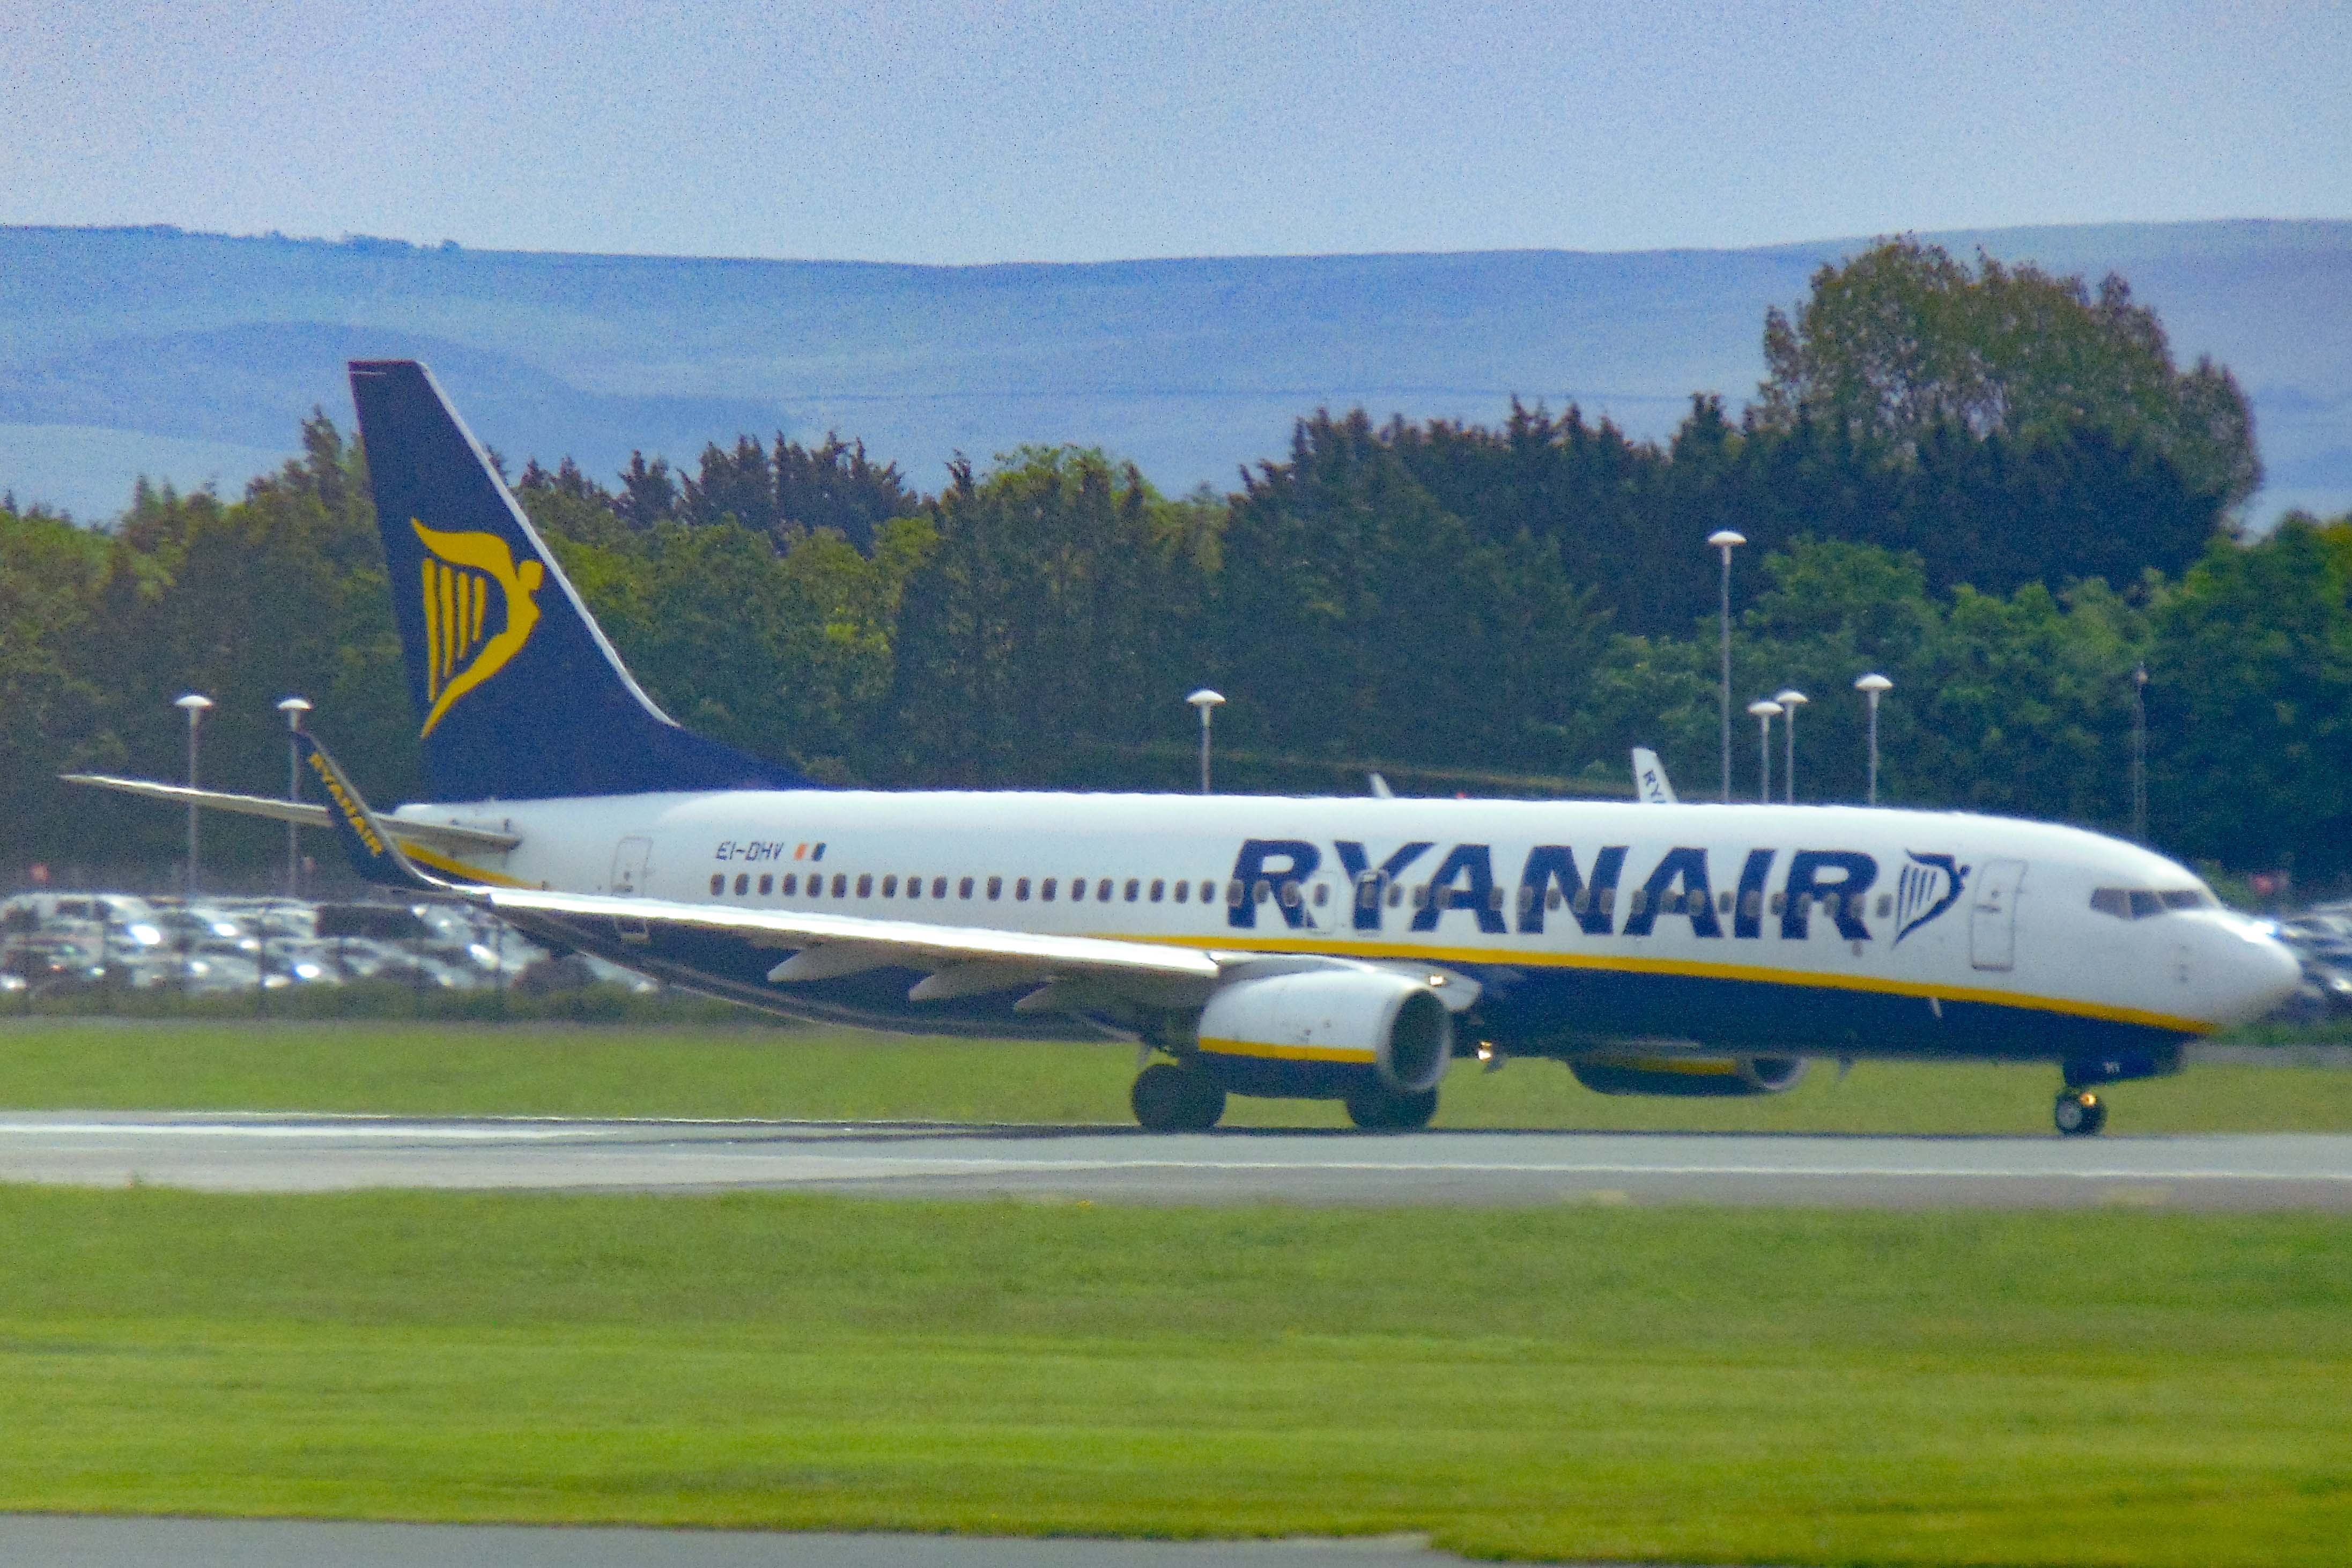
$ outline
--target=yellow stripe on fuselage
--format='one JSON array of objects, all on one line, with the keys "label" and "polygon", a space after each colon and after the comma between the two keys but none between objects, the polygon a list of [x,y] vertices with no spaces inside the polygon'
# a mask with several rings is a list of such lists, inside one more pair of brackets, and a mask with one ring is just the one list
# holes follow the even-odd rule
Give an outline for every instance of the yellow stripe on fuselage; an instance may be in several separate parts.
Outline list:
[{"label": "yellow stripe on fuselage", "polygon": [[520,889],[532,887],[530,883],[499,873],[486,870],[432,850],[400,836],[397,819],[392,819],[384,825],[396,838],[401,838],[401,849],[408,858],[436,870],[486,885]]},{"label": "yellow stripe on fuselage", "polygon": [[1244,1056],[1288,1060],[1339,1062],[1360,1064],[1374,1062],[1377,1053],[1367,1049],[1282,1045],[1202,1037],[1198,1043],[1202,1050],[1217,1054]]},{"label": "yellow stripe on fuselage", "polygon": [[1215,942],[1149,936],[1110,938],[1216,951],[1328,955],[1340,958],[1400,959],[1435,964],[1493,965],[1579,970],[1729,981],[1894,995],[2032,1010],[2189,1034],[2210,1034],[2218,1026],[2210,1022],[2105,1004],[1976,987],[1956,986],[1864,975],[1632,955],[1375,943],[1342,944],[1297,939],[1245,938]]}]

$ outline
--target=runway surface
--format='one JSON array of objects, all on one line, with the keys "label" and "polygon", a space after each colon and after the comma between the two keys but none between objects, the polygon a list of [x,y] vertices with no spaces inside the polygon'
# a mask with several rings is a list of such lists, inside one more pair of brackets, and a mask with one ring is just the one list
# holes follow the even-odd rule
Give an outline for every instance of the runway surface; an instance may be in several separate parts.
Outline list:
[{"label": "runway surface", "polygon": [[16,1112],[0,1116],[0,1181],[290,1192],[373,1188],[685,1191],[756,1188],[924,1196],[1003,1196],[1131,1202],[1430,1205],[1664,1202],[1892,1207],[2146,1205],[2192,1209],[2352,1209],[2352,1135],[2272,1135],[2089,1139],[1445,1131],[1382,1135],[1289,1131],[1153,1135],[1129,1129],[797,1122],[374,1118],[246,1113]]},{"label": "runway surface", "polygon": [[0,1515],[0,1562],[56,1568],[1438,1568],[1465,1561],[1409,1540],[1173,1543],[1092,1540],[1008,1540],[886,1534],[796,1534],[770,1532],[449,1526],[329,1522],[68,1518]]}]

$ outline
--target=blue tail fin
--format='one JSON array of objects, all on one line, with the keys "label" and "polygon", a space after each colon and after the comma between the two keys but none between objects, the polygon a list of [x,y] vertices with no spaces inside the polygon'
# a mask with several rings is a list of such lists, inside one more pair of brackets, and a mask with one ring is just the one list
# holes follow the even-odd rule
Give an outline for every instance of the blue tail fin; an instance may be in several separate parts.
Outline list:
[{"label": "blue tail fin", "polygon": [[386,554],[428,784],[435,799],[531,798],[717,789],[813,787],[805,777],[687,731],[664,714],[636,684],[425,366],[413,361],[353,361],[349,369]]}]

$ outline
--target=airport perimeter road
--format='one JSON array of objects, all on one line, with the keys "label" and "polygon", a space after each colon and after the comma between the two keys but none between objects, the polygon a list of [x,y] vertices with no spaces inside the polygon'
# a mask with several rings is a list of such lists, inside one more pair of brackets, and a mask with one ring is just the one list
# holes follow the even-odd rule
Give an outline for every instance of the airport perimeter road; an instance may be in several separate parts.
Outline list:
[{"label": "airport perimeter road", "polygon": [[889,1194],[1187,1203],[1534,1204],[1559,1201],[2005,1207],[2135,1205],[2216,1209],[2352,1209],[2352,1135],[2289,1135],[2063,1139],[1445,1131],[1385,1135],[1250,1131],[1157,1136],[1125,1129],[780,1122],[379,1118],[264,1114],[0,1113],[0,1180],[111,1186],[140,1183],[215,1190],[318,1191],[375,1187],[684,1191],[763,1188]]}]

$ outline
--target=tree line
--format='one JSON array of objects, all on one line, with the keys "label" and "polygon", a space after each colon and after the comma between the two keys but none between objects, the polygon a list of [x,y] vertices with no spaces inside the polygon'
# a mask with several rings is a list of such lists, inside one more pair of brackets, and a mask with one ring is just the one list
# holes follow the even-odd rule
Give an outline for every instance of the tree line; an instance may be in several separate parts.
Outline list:
[{"label": "tree line", "polygon": [[[2241,538],[2230,520],[2261,477],[2250,415],[2226,368],[2175,365],[2158,321],[2117,279],[2089,284],[1896,239],[1815,276],[1810,299],[1764,324],[1769,380],[1738,413],[1701,394],[1668,440],[1636,441],[1605,420],[1517,403],[1498,426],[1317,411],[1231,492],[1166,496],[1133,467],[1093,449],[1024,447],[982,467],[957,457],[935,495],[853,441],[741,437],[685,467],[640,453],[612,483],[530,460],[512,487],[643,683],[679,721],[837,783],[902,786],[1185,788],[1198,728],[1184,694],[1216,685],[1221,780],[1229,786],[1354,792],[1375,766],[1403,792],[1622,793],[1627,746],[1656,746],[1687,797],[1709,795],[1717,777],[1717,570],[1706,535],[1728,526],[1750,540],[1736,566],[1736,704],[1794,685],[1814,698],[1798,722],[1801,795],[1859,799],[1864,763],[1857,674],[1878,669],[1896,683],[1883,710],[1884,798],[2126,826],[2135,670],[2147,668],[2152,839],[2172,852],[2245,869],[2294,865],[2307,881],[2346,872],[2352,746],[2352,520],[2294,519],[2263,540]],[[282,694],[310,697],[320,732],[387,801],[417,789],[415,751],[361,450],[322,415],[303,425],[303,455],[232,500],[142,486],[118,522],[84,529],[33,508],[0,507],[1,863],[166,864],[179,845],[171,814],[62,792],[51,775],[73,767],[178,776],[185,729],[170,699],[193,688],[219,700],[203,741],[208,779],[227,788],[283,789]],[[226,827],[219,853],[265,861],[278,839]],[[1756,728],[1739,718],[1738,786],[1754,789]]]}]

